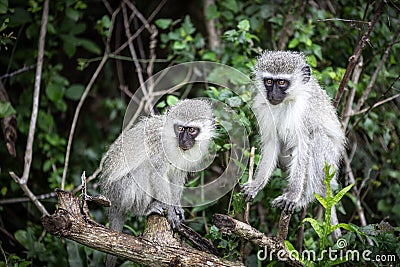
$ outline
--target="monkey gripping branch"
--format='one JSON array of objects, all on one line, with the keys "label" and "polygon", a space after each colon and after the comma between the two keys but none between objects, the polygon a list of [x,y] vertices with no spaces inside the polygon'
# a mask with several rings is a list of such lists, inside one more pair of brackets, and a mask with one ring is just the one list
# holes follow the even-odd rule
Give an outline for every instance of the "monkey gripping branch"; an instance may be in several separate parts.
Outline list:
[{"label": "monkey gripping branch", "polygon": [[[142,236],[137,237],[117,232],[105,227],[91,219],[86,200],[90,200],[91,196],[87,196],[83,185],[83,197],[82,201],[71,193],[61,190],[57,190],[59,208],[51,215],[42,216],[42,223],[46,231],[56,236],[63,237],[77,242],[86,246],[148,266],[245,266],[240,262],[234,262],[219,258],[213,248],[203,240],[193,239],[198,234],[190,230],[182,224],[182,228],[178,231],[185,237],[192,236],[191,240],[200,250],[191,247],[181,240],[177,239],[165,217],[154,215],[148,217],[147,227]],[[265,246],[271,251],[285,250],[283,242],[274,238],[270,238],[248,225],[233,219],[228,216],[219,214],[214,216],[215,223],[225,233],[234,233],[253,243],[258,246]],[[287,257],[287,264],[294,266],[302,266],[302,264]]]}]

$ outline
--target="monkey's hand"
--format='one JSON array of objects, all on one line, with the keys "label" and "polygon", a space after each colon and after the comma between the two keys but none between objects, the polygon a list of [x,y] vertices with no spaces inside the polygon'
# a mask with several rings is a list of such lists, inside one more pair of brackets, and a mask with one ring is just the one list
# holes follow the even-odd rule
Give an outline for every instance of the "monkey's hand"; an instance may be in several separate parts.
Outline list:
[{"label": "monkey's hand", "polygon": [[250,202],[254,200],[254,199],[258,193],[262,188],[257,184],[253,182],[247,182],[241,186],[241,191],[245,196],[245,200],[246,202]]},{"label": "monkey's hand", "polygon": [[288,195],[284,193],[284,194],[274,199],[271,204],[272,204],[273,207],[276,207],[282,209],[285,213],[290,214],[292,214],[294,211],[296,207],[296,202],[295,202],[291,199],[294,199]]}]

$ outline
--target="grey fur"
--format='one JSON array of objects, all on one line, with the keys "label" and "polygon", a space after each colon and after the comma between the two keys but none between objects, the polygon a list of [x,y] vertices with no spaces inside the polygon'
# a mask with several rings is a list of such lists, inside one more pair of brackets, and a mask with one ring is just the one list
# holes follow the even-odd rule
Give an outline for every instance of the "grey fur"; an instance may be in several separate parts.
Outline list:
[{"label": "grey fur", "polygon": [[[184,219],[184,212],[180,204],[183,188],[188,172],[197,171],[202,168],[202,163],[207,155],[210,141],[214,135],[214,123],[212,109],[209,103],[203,100],[183,100],[171,108],[166,115],[155,115],[143,118],[130,129],[124,131],[109,148],[104,156],[100,184],[102,193],[111,200],[112,204],[109,210],[110,229],[121,232],[127,213],[131,212],[138,216],[146,216],[153,213],[166,215],[168,221],[174,229],[178,227]],[[177,138],[173,128],[175,124],[199,128],[200,132],[196,139],[193,147],[185,151],[179,148]],[[105,266],[115,266],[116,258],[108,255]]]},{"label": "grey fur", "polygon": [[[278,163],[284,169],[288,170],[288,185],[282,195],[273,200],[272,205],[280,208],[290,213],[297,207],[305,207],[315,199],[313,192],[325,196],[325,187],[323,181],[325,175],[324,171],[325,161],[337,170],[341,160],[345,145],[345,136],[334,108],[328,95],[310,74],[304,55],[298,52],[282,51],[266,51],[258,58],[254,71],[256,85],[258,90],[254,99],[253,106],[259,123],[262,145],[261,159],[253,182],[244,184],[242,190],[247,197],[247,201],[253,200],[257,193],[265,187]],[[281,103],[273,105],[268,102],[263,80],[264,78],[283,79],[290,81],[290,85],[286,92],[285,98]]]}]

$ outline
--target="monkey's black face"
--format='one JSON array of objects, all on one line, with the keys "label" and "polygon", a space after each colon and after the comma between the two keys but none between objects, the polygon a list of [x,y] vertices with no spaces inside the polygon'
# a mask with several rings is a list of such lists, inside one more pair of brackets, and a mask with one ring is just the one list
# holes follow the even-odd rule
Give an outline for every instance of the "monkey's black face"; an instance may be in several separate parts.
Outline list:
[{"label": "monkey's black face", "polygon": [[183,150],[187,150],[193,147],[195,143],[195,139],[198,135],[200,131],[200,129],[196,127],[189,127],[178,125],[174,125],[174,130],[176,135],[178,139],[178,143],[179,147]]},{"label": "monkey's black face", "polygon": [[264,85],[266,89],[267,93],[267,98],[269,102],[273,105],[276,105],[282,102],[286,96],[287,95],[286,91],[289,87],[290,86],[290,82],[288,80],[282,79],[264,78]]}]

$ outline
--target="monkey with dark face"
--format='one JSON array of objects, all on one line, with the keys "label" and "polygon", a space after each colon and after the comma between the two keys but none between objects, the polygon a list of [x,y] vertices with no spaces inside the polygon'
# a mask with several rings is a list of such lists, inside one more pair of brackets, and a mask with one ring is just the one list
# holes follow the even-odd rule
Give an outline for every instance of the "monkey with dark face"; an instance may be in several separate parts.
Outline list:
[{"label": "monkey with dark face", "polygon": [[[144,118],[130,129],[124,131],[110,147],[104,156],[100,183],[103,194],[111,200],[112,205],[109,210],[109,220],[111,229],[121,232],[127,213],[131,212],[138,216],[146,216],[152,214],[166,215],[168,221],[175,230],[184,219],[184,212],[180,203],[183,189],[188,172],[194,172],[203,169],[205,160],[209,154],[209,144],[214,135],[214,120],[210,104],[203,100],[183,100],[174,106],[164,115],[156,115]],[[114,266],[116,262],[116,257],[107,255],[106,266]]]},{"label": "monkey with dark face", "polygon": [[246,201],[252,201],[259,191],[265,187],[278,163],[283,168],[288,170],[288,184],[282,195],[273,200],[272,206],[283,209],[287,213],[292,213],[296,207],[305,207],[315,199],[314,193],[325,195],[325,187],[323,181],[325,177],[324,167],[326,162],[337,170],[345,147],[345,136],[334,108],[328,95],[311,75],[310,69],[302,53],[288,51],[266,51],[258,58],[254,69],[255,83],[257,90],[253,105],[259,123],[262,145],[261,159],[256,172],[254,180],[243,185],[242,190],[246,197]]}]

